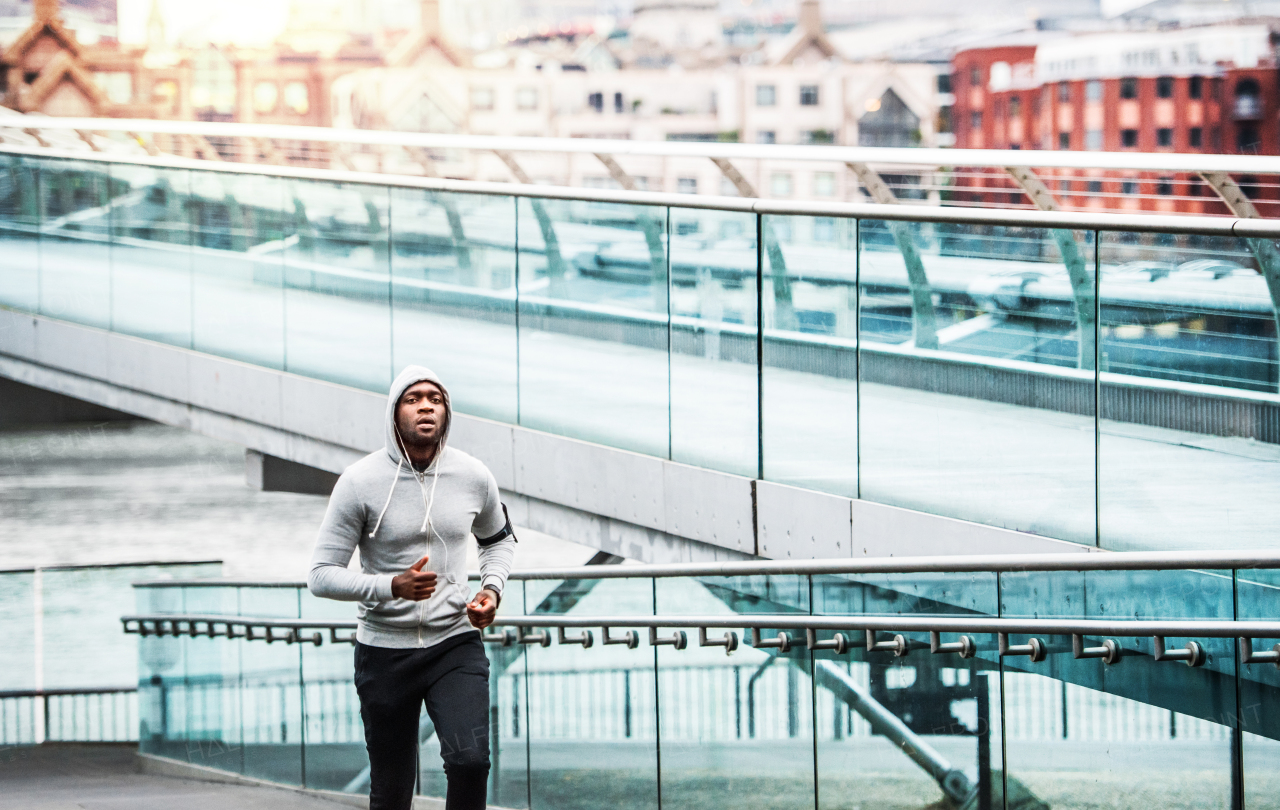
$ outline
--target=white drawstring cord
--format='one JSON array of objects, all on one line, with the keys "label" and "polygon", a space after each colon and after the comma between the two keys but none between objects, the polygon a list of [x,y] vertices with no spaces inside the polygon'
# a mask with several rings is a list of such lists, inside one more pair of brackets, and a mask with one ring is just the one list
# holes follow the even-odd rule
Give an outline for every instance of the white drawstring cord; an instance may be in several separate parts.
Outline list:
[{"label": "white drawstring cord", "polygon": [[374,538],[389,507],[403,462],[403,455],[398,463],[396,472],[386,500],[373,529],[369,536],[371,540]]}]

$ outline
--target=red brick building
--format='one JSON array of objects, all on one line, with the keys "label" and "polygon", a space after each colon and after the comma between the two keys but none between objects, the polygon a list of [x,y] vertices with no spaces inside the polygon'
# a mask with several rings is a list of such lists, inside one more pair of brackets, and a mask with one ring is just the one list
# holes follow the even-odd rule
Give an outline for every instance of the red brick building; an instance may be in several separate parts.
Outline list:
[{"label": "red brick building", "polygon": [[[1036,44],[1006,45],[962,51],[954,57],[952,83],[955,99],[952,118],[957,148],[971,148],[1249,154],[1280,154],[1280,78],[1270,25],[1215,26],[1148,32],[1119,32],[1047,38]],[[1067,170],[1040,172],[1065,207],[1217,214],[1229,213],[1212,191],[1195,175]],[[1280,200],[1279,189],[1249,183],[1249,178],[1237,178],[1257,201]],[[1015,188],[1001,177],[969,181],[968,185],[991,189]],[[991,192],[959,191],[957,197],[992,202]],[[1008,203],[1027,203],[1011,192]],[[1267,204],[1266,216],[1278,210]]]}]

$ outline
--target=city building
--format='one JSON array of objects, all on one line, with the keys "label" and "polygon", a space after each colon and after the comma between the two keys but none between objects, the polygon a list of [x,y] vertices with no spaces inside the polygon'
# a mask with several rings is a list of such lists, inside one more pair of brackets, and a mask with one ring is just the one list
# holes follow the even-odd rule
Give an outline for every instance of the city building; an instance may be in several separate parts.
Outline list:
[{"label": "city building", "polygon": [[[955,99],[952,115],[956,146],[966,148],[1252,154],[1280,154],[1280,94],[1277,83],[1274,22],[1262,21],[1148,31],[1114,31],[1074,35],[1053,31],[957,52],[951,78]],[[1224,207],[1198,177],[1171,173],[1132,173],[1129,178],[1103,182],[1086,173],[1059,170],[1054,189],[1063,204],[1073,207],[1103,207],[1105,196],[1120,197],[1120,208],[1193,213],[1227,213]],[[1276,190],[1245,180],[1244,189],[1259,200],[1276,199]]]}]

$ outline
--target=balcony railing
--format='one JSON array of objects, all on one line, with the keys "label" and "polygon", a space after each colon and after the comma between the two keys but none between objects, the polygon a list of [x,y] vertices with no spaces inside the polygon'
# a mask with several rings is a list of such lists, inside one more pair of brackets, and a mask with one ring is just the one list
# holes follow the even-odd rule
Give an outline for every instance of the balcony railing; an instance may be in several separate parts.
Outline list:
[{"label": "balcony railing", "polygon": [[[1115,554],[659,566],[608,566],[515,573],[494,626],[485,635],[491,668],[491,804],[510,807],[667,806],[813,806],[837,806],[855,789],[863,806],[946,801],[957,807],[1244,806],[1270,795],[1280,706],[1280,626],[1272,604],[1280,557],[1266,553],[1181,555]],[[143,751],[277,780],[360,793],[367,790],[367,768],[351,679],[350,622],[340,604],[314,599],[299,584],[208,581],[142,583],[137,614],[123,618],[126,631],[141,636]],[[421,793],[443,795],[433,727],[422,721]],[[1170,767],[1193,768],[1198,789],[1190,799],[1168,780]]]}]

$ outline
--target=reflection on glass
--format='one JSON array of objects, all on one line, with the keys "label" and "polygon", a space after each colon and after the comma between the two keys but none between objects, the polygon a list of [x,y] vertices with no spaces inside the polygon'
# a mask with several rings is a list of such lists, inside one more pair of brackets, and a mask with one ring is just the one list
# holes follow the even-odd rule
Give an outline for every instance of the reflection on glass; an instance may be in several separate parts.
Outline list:
[{"label": "reflection on glass", "polygon": [[1086,338],[1093,333],[1092,235],[1035,229],[953,226],[946,229],[912,223],[860,222],[860,455],[861,497],[883,503],[1090,544],[1095,543],[1094,371],[1087,341],[1078,341],[1078,323],[1084,322]]},{"label": "reflection on glass", "polygon": [[192,283],[191,270],[191,235],[185,203],[190,199],[189,172],[136,166],[115,166],[111,176],[120,189],[111,215],[112,239],[110,254],[112,328],[117,331],[186,348],[191,346]]},{"label": "reflection on glass", "polygon": [[39,237],[38,233],[40,206],[37,163],[12,155],[0,155],[0,226],[0,303],[29,311],[37,311],[39,307]]},{"label": "reflection on glass", "polygon": [[[1240,806],[1232,803],[1231,748],[1236,715],[1235,646],[1233,639],[1193,639],[1209,653],[1205,666],[1193,668],[1178,662],[1156,662],[1151,638],[1118,638],[1124,657],[1111,666],[1098,659],[1074,659],[1071,636],[1046,636],[1047,660],[1037,663],[1015,656],[1005,657],[1005,720],[1010,774],[1052,807],[1078,806],[1208,808]],[[1002,615],[1009,617],[1145,619],[1230,619],[1233,614],[1231,572],[1188,571],[1184,572],[1108,572],[1001,575]],[[1086,646],[1101,645],[1103,638],[1085,638]],[[1183,646],[1187,639],[1168,639],[1170,646]],[[1011,644],[1025,643],[1026,637],[1012,636]]]},{"label": "reflection on glass", "polygon": [[122,201],[122,185],[112,180],[109,165],[86,161],[32,160],[39,173],[41,210],[40,225],[40,312],[52,317],[101,328],[111,328],[111,278],[108,258],[113,208]]},{"label": "reflection on glass", "polygon": [[448,386],[454,407],[462,412],[512,423],[517,422],[517,355],[515,321],[515,204],[513,198],[408,189],[392,189],[392,280],[394,369],[413,363],[431,367]]},{"label": "reflection on glass", "polygon": [[1114,550],[1266,547],[1274,544],[1275,528],[1280,522],[1280,447],[1268,425],[1276,406],[1277,376],[1275,307],[1262,269],[1280,259],[1265,241],[1199,236],[1103,232],[1100,237],[1101,367],[1099,458],[1099,524],[1101,545]]},{"label": "reflection on glass", "polygon": [[[1240,666],[1240,710],[1244,805],[1249,808],[1280,808],[1280,683],[1280,669],[1270,663],[1253,663]],[[1243,571],[1237,571],[1237,618],[1242,621],[1275,619],[1277,598],[1280,593],[1280,570]],[[1254,640],[1251,647],[1258,652],[1275,651],[1280,647],[1280,638]]]},{"label": "reflection on glass", "polygon": [[[866,652],[863,632],[845,631],[853,649],[841,655],[832,650],[815,651],[815,703],[819,808],[847,808],[853,794],[864,807],[922,807],[945,802],[968,808],[1001,808],[1004,782],[1002,762],[999,661],[995,637],[971,634],[978,654],[967,659],[955,654],[930,655],[928,633],[905,633],[909,654],[900,657],[889,651]],[[814,614],[996,615],[997,605],[996,576],[989,574],[935,574],[923,575],[822,576],[813,579]],[[877,718],[881,712],[893,716],[906,727],[906,735],[890,736]],[[914,760],[906,754],[907,747],[926,755]],[[946,634],[942,640],[953,643],[959,637]],[[891,633],[880,633],[877,640],[890,640]],[[1011,788],[1011,799],[1022,790]],[[829,631],[818,638],[833,638]]]},{"label": "reflection on glass", "polygon": [[285,360],[283,292],[281,286],[284,253],[290,241],[297,241],[293,231],[294,213],[286,204],[285,182],[276,178],[195,171],[191,172],[189,207],[192,231],[193,301],[193,345],[196,350],[272,368],[283,369]]},{"label": "reflection on glass", "polygon": [[[596,627],[590,650],[575,645],[527,646],[523,684],[511,682],[512,700],[519,700],[522,686],[526,708],[531,807],[583,810],[605,807],[628,808],[657,808],[658,758],[653,649],[644,637],[634,650],[623,644],[605,645]],[[586,615],[652,615],[654,606],[651,580],[530,581],[526,583],[525,612]]]},{"label": "reflection on glass", "polygon": [[[736,630],[740,647],[728,656],[723,646],[700,647],[696,629],[689,631],[689,648],[658,647],[662,807],[702,808],[713,794],[718,807],[749,808],[812,808],[814,787],[812,690],[809,654],[802,642],[784,654],[775,649],[751,647],[747,632]],[[779,612],[808,614],[808,580],[800,576],[713,578],[662,578],[655,580],[657,601],[664,614],[724,615]],[[723,637],[726,631],[710,630],[708,637]],[[777,633],[764,630],[766,639]]]},{"label": "reflection on glass", "polygon": [[[238,678],[241,701],[242,741],[245,774],[287,784],[303,785],[302,734],[301,646],[242,641]],[[296,588],[241,587],[239,608],[242,615],[262,617],[298,618],[299,614],[299,594]]]},{"label": "reflection on glass", "polygon": [[385,391],[391,380],[390,356],[389,189],[366,185],[292,181],[284,183],[293,213],[292,234],[284,246],[284,274],[286,371],[375,391]]},{"label": "reflection on glass", "polygon": [[519,203],[519,295],[520,423],[528,427],[662,457],[670,453],[666,209],[631,205],[522,199]]},{"label": "reflection on glass", "polygon": [[671,272],[671,456],[672,460],[751,477],[758,475],[757,340],[755,217],[751,214],[672,208],[670,250]]},{"label": "reflection on glass", "polygon": [[765,479],[852,497],[857,497],[858,465],[857,438],[858,413],[857,348],[857,221],[824,217],[764,216],[760,225],[764,240],[763,261],[764,339],[762,372],[764,473]]}]

